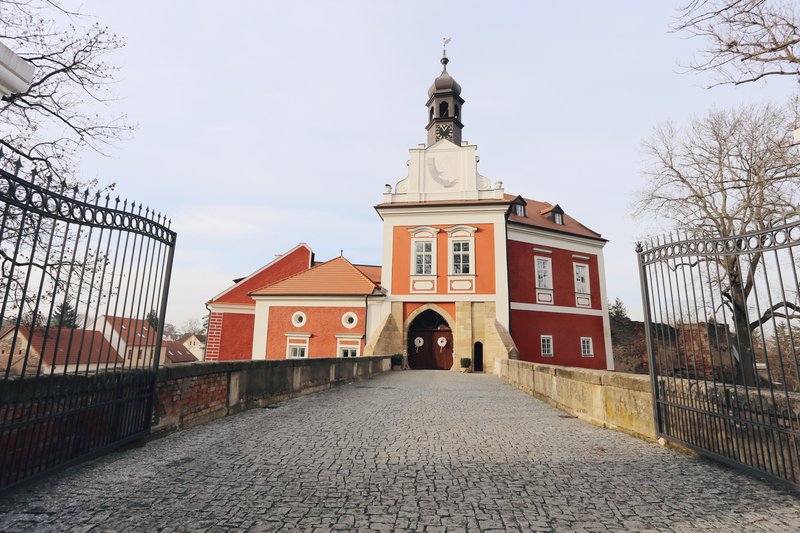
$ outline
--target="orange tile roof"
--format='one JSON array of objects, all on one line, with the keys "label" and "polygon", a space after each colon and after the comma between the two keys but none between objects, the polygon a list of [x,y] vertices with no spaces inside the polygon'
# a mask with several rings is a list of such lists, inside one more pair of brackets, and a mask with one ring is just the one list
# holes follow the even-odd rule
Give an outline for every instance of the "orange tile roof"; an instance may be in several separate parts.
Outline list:
[{"label": "orange tile roof", "polygon": [[376,288],[376,283],[346,259],[340,256],[321,264],[316,265],[310,269],[285,279],[266,286],[252,292],[251,296],[272,295],[362,295],[371,294]]},{"label": "orange tile roof", "polygon": [[[513,210],[509,213],[508,220],[509,222],[522,224],[548,230],[580,236],[602,241],[606,241],[600,234],[582,225],[576,220],[564,212],[563,219],[564,224],[556,224],[548,215],[556,206],[549,203],[523,198],[526,203],[526,216],[522,217],[514,214]],[[515,200],[517,196],[505,194],[504,199],[511,201]]]},{"label": "orange tile roof", "polygon": [[380,284],[381,279],[382,266],[366,265],[352,265],[354,266],[372,281],[376,284]]}]

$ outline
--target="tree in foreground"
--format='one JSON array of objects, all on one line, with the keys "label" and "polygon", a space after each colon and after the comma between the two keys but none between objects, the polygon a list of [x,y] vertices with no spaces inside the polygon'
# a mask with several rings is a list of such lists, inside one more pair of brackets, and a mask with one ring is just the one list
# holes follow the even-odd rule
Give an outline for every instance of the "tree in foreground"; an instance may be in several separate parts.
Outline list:
[{"label": "tree in foreground", "polygon": [[711,71],[717,75],[717,84],[742,84],[756,81],[767,77],[790,76],[800,79],[800,12],[795,2],[776,0],[693,0],[682,8],[675,30],[705,39],[706,45],[702,59],[693,63],[690,68],[700,71]]},{"label": "tree in foreground", "polygon": [[[751,105],[729,110],[716,110],[692,121],[688,128],[680,129],[669,123],[657,128],[643,145],[650,162],[645,172],[649,183],[640,194],[635,209],[635,215],[664,220],[673,227],[699,237],[730,237],[773,227],[798,214],[798,191],[800,183],[800,155],[792,143],[791,132],[795,117],[791,111],[769,105],[761,106]],[[761,312],[760,316],[752,317],[751,295],[758,282],[757,276],[765,258],[761,252],[753,252],[744,261],[734,255],[717,258],[714,272],[720,272],[708,281],[718,287],[725,307],[730,314],[739,343],[740,360],[746,383],[754,383],[755,375],[752,345],[752,331],[777,317],[789,320],[800,318],[800,306],[794,301],[778,301]],[[696,268],[696,263],[683,267]]]},{"label": "tree in foreground", "polygon": [[74,182],[76,161],[81,152],[88,149],[103,153],[113,144],[129,135],[131,129],[122,115],[113,113],[109,104],[114,100],[113,86],[118,69],[110,61],[112,55],[124,46],[123,40],[98,23],[89,23],[89,18],[79,13],[68,11],[56,0],[4,0],[0,6],[0,40],[35,67],[34,79],[26,92],[5,95],[0,102],[0,144],[6,154],[33,162],[39,170],[59,180]]}]

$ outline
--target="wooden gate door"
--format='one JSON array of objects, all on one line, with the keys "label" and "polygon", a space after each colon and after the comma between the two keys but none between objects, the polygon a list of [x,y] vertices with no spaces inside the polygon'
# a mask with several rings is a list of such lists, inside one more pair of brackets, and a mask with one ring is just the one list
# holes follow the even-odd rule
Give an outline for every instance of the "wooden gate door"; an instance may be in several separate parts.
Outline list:
[{"label": "wooden gate door", "polygon": [[436,311],[428,310],[418,316],[410,326],[408,334],[407,350],[409,361],[409,366],[413,369],[431,369],[450,370],[453,364],[453,336],[450,326]]}]

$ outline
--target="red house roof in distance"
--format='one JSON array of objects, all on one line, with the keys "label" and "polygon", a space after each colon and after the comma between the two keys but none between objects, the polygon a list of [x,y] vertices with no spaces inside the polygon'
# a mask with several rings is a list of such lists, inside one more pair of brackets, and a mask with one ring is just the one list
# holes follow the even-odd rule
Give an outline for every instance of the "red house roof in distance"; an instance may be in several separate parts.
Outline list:
[{"label": "red house roof in distance", "polygon": [[[555,223],[551,217],[547,216],[556,206],[544,202],[523,198],[526,203],[525,217],[514,214],[513,209],[509,214],[508,218],[509,222],[517,223],[553,231],[604,241],[600,234],[582,225],[576,220],[565,213],[563,215],[563,225]],[[517,196],[505,194],[504,199],[512,201],[518,198]]]},{"label": "red house roof in distance", "polygon": [[179,341],[164,341],[163,345],[165,349],[164,354],[167,360],[172,363],[177,363],[196,362],[197,358]]},{"label": "red house roof in distance", "polygon": [[343,257],[337,257],[324,263],[316,265],[310,269],[252,292],[252,296],[281,295],[362,295],[371,294],[377,286],[366,274]]},{"label": "red house roof in distance", "polygon": [[[107,315],[105,318],[126,344],[132,344],[138,346],[154,346],[156,343],[157,329],[152,327],[147,320]],[[98,327],[102,332],[102,325]]]},{"label": "red house roof in distance", "polygon": [[[65,328],[52,328],[38,327],[33,330],[32,338],[30,342],[32,348],[38,352],[46,364],[53,365],[96,363],[122,363],[122,359],[117,352],[106,340],[99,331]],[[26,337],[30,332],[23,327],[19,332]]]},{"label": "red house roof in distance", "polygon": [[209,304],[240,304],[255,305],[250,295],[253,291],[309,269],[313,260],[313,252],[306,244],[301,243],[251,274],[243,278],[227,289],[210,300]]},{"label": "red house roof in distance", "polygon": [[364,274],[368,278],[377,285],[379,285],[381,281],[381,274],[382,268],[381,266],[367,265],[352,265]]}]

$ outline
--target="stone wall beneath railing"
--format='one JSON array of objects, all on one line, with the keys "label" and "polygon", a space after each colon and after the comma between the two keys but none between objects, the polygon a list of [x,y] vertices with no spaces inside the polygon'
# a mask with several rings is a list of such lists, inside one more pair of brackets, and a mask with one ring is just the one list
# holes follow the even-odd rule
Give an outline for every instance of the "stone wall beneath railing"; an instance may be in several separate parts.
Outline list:
[{"label": "stone wall beneath railing", "polygon": [[653,414],[652,390],[649,376],[540,364],[508,359],[495,362],[495,371],[499,377],[514,386],[558,408],[593,424],[618,430],[652,442],[656,437]]},{"label": "stone wall beneath railing", "polygon": [[160,368],[157,378],[152,433],[158,434],[191,427],[253,407],[263,407],[290,398],[369,378],[392,369],[389,356],[351,358],[319,358],[267,361],[201,362]]}]

